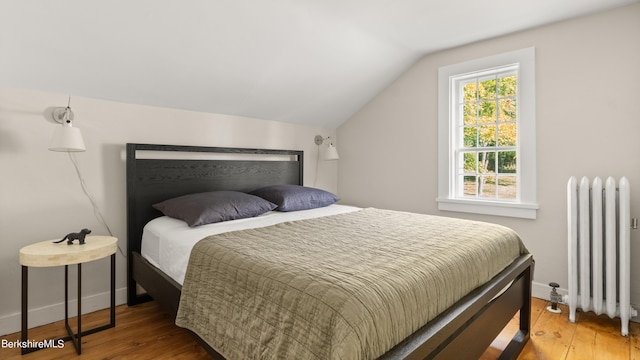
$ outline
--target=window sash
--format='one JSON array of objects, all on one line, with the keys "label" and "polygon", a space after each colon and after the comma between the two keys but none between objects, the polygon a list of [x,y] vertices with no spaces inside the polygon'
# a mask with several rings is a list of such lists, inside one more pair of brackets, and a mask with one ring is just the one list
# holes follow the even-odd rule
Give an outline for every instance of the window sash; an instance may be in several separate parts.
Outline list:
[{"label": "window sash", "polygon": [[[519,64],[510,64],[505,66],[473,72],[467,74],[455,76],[451,79],[453,100],[450,120],[454,129],[451,150],[452,154],[451,158],[453,163],[451,167],[453,188],[451,190],[452,197],[456,199],[488,199],[499,202],[520,202],[520,161],[517,161],[519,153],[518,138],[519,125],[518,106],[516,110],[515,119],[500,121],[501,110],[500,105],[501,100],[514,100],[518,104],[519,70]],[[499,152],[515,152],[516,172],[504,173],[499,172]],[[499,145],[500,135],[500,125],[514,124],[516,128],[516,134],[515,145]],[[498,80],[512,76],[516,76],[516,86],[515,95],[500,96]],[[479,122],[478,104],[495,103],[495,109],[492,121]],[[495,131],[492,146],[480,146],[481,128]],[[483,152],[485,157],[494,154],[492,164],[494,171],[481,171],[479,154]],[[488,97],[481,97],[479,83],[495,80],[493,95]],[[500,189],[500,178],[515,178],[515,196],[511,196],[509,189]],[[475,171],[466,171],[464,154],[475,153]],[[475,137],[474,146],[466,146],[465,142],[466,138],[465,128],[475,129]],[[463,109],[465,105],[472,105],[476,116],[471,116],[474,120],[470,123],[465,123],[465,114]],[[475,98],[466,100],[465,87],[470,84],[475,84]],[[467,179],[474,178],[475,190],[473,194],[469,192]],[[491,188],[493,196],[483,193],[484,187]],[[489,186],[489,181],[493,181],[493,187]]]}]

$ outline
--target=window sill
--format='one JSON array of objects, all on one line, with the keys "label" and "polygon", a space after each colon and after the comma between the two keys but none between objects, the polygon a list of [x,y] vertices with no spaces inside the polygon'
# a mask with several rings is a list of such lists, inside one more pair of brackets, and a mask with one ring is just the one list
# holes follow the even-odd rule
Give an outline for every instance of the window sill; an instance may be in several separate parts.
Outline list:
[{"label": "window sill", "polygon": [[532,203],[510,203],[490,201],[480,200],[453,199],[445,198],[446,199],[439,198],[437,201],[439,210],[448,211],[463,212],[481,214],[511,217],[531,219],[536,219],[537,214],[538,204]]}]

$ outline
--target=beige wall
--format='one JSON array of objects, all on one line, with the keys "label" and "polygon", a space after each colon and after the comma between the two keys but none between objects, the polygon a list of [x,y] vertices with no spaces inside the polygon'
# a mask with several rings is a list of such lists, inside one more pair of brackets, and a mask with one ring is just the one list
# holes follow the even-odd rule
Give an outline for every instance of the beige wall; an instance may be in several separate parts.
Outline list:
[{"label": "beige wall", "polygon": [[[567,289],[566,200],[566,184],[569,176],[628,176],[632,186],[632,215],[640,218],[640,21],[640,5],[632,5],[615,10],[546,26],[426,56],[348,121],[338,129],[341,156],[338,179],[339,191],[345,203],[483,220],[507,225],[517,230],[536,259],[534,295],[548,296],[547,282],[558,281],[563,289]],[[537,220],[528,220],[438,211],[436,203],[437,191],[437,77],[439,67],[531,46],[536,47],[538,200],[540,207]],[[635,261],[640,255],[640,230],[632,233],[632,302],[640,305],[640,261]]]},{"label": "beige wall", "polygon": [[[2,168],[0,180],[0,335],[20,330],[20,270],[18,254],[20,248],[31,243],[58,238],[84,227],[92,229],[95,234],[106,234],[106,230],[95,220],[90,203],[83,195],[72,164],[66,153],[57,153],[46,150],[55,126],[60,126],[45,118],[45,109],[56,106],[66,106],[67,95],[43,93],[11,89],[0,89],[0,163]],[[126,251],[125,228],[125,164],[121,156],[126,142],[305,150],[305,167],[304,176],[306,185],[313,185],[315,173],[317,148],[314,142],[314,135],[335,136],[335,130],[311,127],[261,120],[119,103],[72,96],[71,106],[75,114],[75,125],[82,130],[88,151],[76,155],[87,186],[102,211],[109,226],[119,239],[120,247]],[[30,292],[31,326],[60,319],[64,313],[61,304],[64,300],[64,268],[38,269],[33,267],[30,272]],[[83,267],[83,309],[87,311],[108,307],[108,260],[100,260]],[[322,161],[319,165],[318,187],[333,191],[337,189],[337,162]],[[126,302],[126,260],[118,254],[117,277],[118,303]],[[71,298],[77,297],[72,285]],[[71,274],[75,277],[75,267],[71,267]]]}]

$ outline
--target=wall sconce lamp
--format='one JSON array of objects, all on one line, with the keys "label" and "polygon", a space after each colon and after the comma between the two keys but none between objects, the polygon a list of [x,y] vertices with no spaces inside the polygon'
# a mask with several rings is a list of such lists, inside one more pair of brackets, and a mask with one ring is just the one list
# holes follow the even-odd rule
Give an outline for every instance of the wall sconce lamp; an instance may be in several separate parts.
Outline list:
[{"label": "wall sconce lamp", "polygon": [[325,138],[320,135],[316,135],[314,140],[319,149],[319,155],[320,153],[320,147],[324,142],[328,140],[327,146],[322,152],[322,158],[325,160],[338,160],[339,156],[336,148],[333,144],[330,137]]},{"label": "wall sconce lamp", "polygon": [[[80,129],[73,126],[74,115],[70,107],[70,96],[67,107],[57,107],[53,109],[51,116],[55,122],[61,124],[54,131],[49,147],[49,151],[63,152],[67,152],[70,159],[75,169],[83,192],[93,207],[94,215],[99,222],[105,227],[110,236],[114,236],[112,232],[105,220],[96,202],[89,192],[77,162],[74,152],[82,152],[86,151],[85,144]],[[125,257],[124,253],[118,243],[118,251]]]},{"label": "wall sconce lamp", "polygon": [[63,152],[77,152],[86,151],[86,149],[80,129],[73,126],[73,121],[74,115],[70,107],[70,97],[67,107],[57,107],[53,109],[52,114],[53,120],[60,124],[54,131],[49,147],[49,150]]}]

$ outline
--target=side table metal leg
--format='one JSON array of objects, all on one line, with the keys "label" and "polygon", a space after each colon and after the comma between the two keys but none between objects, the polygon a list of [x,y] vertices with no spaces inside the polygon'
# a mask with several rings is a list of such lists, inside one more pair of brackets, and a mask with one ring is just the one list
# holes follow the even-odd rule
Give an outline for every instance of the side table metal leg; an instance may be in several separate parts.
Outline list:
[{"label": "side table metal leg", "polygon": [[81,352],[81,344],[82,330],[81,326],[82,310],[81,302],[82,296],[81,287],[81,274],[82,270],[81,263],[78,263],[77,268],[77,299],[78,297],[77,304],[77,308],[78,306],[77,313],[77,342],[78,340],[77,352],[80,356]]},{"label": "side table metal leg", "polygon": [[[24,344],[28,339],[28,278],[28,266],[22,266],[22,293],[21,309],[22,313],[21,316],[21,340]],[[21,350],[21,354],[23,355],[27,353],[24,347]]]},{"label": "side table metal leg", "polygon": [[65,265],[65,294],[64,292],[65,298],[65,325],[69,330],[70,328],[69,324],[68,307],[68,265]]},{"label": "side table metal leg", "polygon": [[77,288],[78,288],[77,301],[78,305],[77,322],[77,334],[74,334],[69,323],[68,310],[69,303],[68,298],[68,287],[69,283],[68,278],[68,265],[65,265],[65,325],[68,335],[68,336],[62,339],[65,341],[70,340],[72,341],[78,355],[82,354],[81,353],[81,286],[81,265],[82,264],[78,263],[77,268],[78,283]]},{"label": "side table metal leg", "polygon": [[116,318],[115,313],[115,306],[116,302],[115,295],[115,286],[116,264],[116,255],[115,253],[111,255],[111,282],[110,287],[111,295],[110,293],[111,298],[110,321],[110,326],[115,327]]}]

